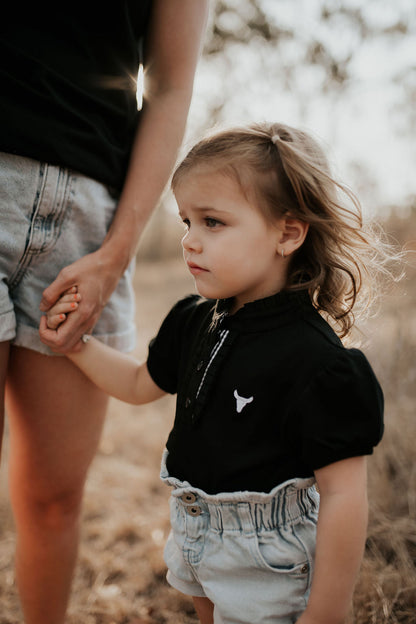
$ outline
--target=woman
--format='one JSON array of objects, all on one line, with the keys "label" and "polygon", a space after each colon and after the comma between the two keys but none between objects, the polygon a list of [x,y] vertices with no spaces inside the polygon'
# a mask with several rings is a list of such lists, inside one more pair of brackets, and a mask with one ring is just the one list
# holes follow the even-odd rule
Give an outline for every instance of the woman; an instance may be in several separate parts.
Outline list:
[{"label": "woman", "polygon": [[[86,474],[98,444],[108,400],[68,359],[52,356],[52,349],[70,350],[84,333],[94,331],[102,340],[122,350],[132,349],[134,336],[132,294],[129,271],[141,233],[170,176],[184,131],[207,12],[208,0],[157,0],[137,3],[126,1],[117,3],[73,5],[69,14],[56,5],[44,15],[37,5],[27,8],[24,15],[11,7],[1,29],[0,48],[4,63],[0,74],[6,97],[2,100],[0,120],[0,191],[1,213],[0,246],[0,388],[6,387],[6,405],[10,431],[10,470],[11,498],[17,530],[16,575],[26,624],[61,624],[64,620],[77,551],[80,509]],[[66,289],[76,285],[83,301],[58,331],[38,336],[39,309],[48,310]],[[134,85],[142,51],[146,91],[143,110],[137,114]]]}]

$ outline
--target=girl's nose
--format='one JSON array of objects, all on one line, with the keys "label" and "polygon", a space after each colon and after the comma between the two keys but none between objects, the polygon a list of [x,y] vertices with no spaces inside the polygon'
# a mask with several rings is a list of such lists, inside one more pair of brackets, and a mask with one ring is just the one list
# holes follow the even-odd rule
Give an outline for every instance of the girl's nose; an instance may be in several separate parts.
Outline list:
[{"label": "girl's nose", "polygon": [[202,246],[196,235],[190,230],[188,230],[182,239],[182,245],[184,250],[188,251],[199,252],[202,250]]}]

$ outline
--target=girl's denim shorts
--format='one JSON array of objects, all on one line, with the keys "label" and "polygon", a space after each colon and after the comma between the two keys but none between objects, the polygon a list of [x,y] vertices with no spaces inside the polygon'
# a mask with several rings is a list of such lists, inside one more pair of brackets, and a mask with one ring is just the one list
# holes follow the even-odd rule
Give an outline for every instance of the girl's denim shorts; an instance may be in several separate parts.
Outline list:
[{"label": "girl's denim shorts", "polygon": [[[53,356],[52,351],[40,341],[38,331],[40,316],[39,306],[43,290],[52,283],[61,269],[87,254],[99,248],[111,223],[117,204],[116,196],[104,185],[76,172],[15,155],[0,152],[0,342],[10,341],[15,345],[24,347]],[[132,285],[133,262],[122,278],[102,313],[93,332],[100,340],[122,351],[129,351],[135,347],[134,296]]]},{"label": "girl's denim shorts", "polygon": [[208,597],[214,604],[214,624],[293,624],[306,608],[313,571],[319,500],[314,478],[290,480],[274,488],[270,493],[240,492],[211,495],[169,475],[166,468],[167,451],[165,451],[161,471],[161,479],[173,488],[170,501],[171,511],[171,531],[165,549],[164,557],[168,568],[167,580],[176,589],[191,596]]}]

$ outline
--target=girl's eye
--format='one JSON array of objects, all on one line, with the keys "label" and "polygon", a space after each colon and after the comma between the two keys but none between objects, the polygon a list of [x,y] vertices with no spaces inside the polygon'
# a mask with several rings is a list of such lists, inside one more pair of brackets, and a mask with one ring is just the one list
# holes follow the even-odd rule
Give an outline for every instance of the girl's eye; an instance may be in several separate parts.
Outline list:
[{"label": "girl's eye", "polygon": [[213,228],[218,227],[216,226],[221,225],[221,222],[213,218],[207,217],[205,219],[205,223],[207,227],[212,229]]},{"label": "girl's eye", "polygon": [[190,224],[190,223],[189,219],[183,219],[183,223],[186,229],[189,230]]}]

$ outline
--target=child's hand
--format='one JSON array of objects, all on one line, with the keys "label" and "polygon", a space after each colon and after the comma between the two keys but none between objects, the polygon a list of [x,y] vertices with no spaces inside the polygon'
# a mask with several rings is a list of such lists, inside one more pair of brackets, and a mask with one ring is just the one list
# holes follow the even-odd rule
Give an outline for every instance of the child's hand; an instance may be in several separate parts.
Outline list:
[{"label": "child's hand", "polygon": [[56,330],[65,320],[68,314],[75,311],[82,296],[77,291],[77,287],[74,286],[63,294],[59,300],[47,311],[46,316],[47,328]]}]

